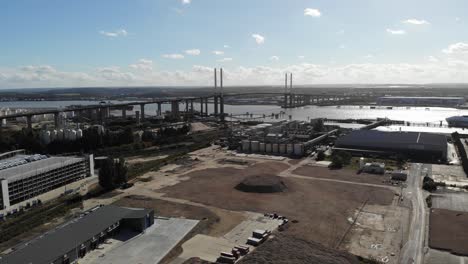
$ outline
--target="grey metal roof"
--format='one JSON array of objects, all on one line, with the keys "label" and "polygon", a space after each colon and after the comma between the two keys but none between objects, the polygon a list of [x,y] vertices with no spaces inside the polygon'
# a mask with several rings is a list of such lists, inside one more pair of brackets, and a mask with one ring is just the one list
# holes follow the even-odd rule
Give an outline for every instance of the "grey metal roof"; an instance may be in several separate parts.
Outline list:
[{"label": "grey metal roof", "polygon": [[338,148],[368,149],[379,150],[389,150],[387,149],[401,150],[438,151],[447,152],[447,138],[443,135],[419,132],[385,132],[373,130],[356,130],[338,139],[334,145]]},{"label": "grey metal roof", "polygon": [[126,218],[135,218],[137,215],[143,217],[152,211],[148,209],[138,209],[126,208],[109,205],[99,208],[79,218],[73,220],[21,246],[11,253],[4,256],[0,261],[1,264],[49,264],[56,259],[61,257],[85,242],[100,234],[100,233],[119,221]]},{"label": "grey metal roof", "polygon": [[20,165],[6,169],[0,170],[0,179],[7,179],[9,182],[17,180],[22,178],[26,178],[37,174],[45,172],[68,165],[83,161],[85,159],[81,157],[67,157],[55,156],[44,159],[30,162]]}]

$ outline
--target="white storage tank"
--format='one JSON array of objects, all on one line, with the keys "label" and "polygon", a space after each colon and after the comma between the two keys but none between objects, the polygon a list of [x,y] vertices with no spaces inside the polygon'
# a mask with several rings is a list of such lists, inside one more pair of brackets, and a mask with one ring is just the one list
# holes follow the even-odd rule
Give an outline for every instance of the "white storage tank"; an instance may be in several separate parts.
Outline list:
[{"label": "white storage tank", "polygon": [[59,129],[57,133],[57,139],[60,141],[64,140],[64,133],[63,129]]},{"label": "white storage tank", "polygon": [[292,155],[294,152],[294,145],[292,144],[287,144],[286,147],[286,152],[288,155]]},{"label": "white storage tank", "polygon": [[64,132],[64,139],[66,140],[70,140],[70,134],[71,130],[69,129],[65,129]]},{"label": "white storage tank", "polygon": [[272,153],[272,144],[268,143],[266,144],[265,145],[265,152],[268,153]]},{"label": "white storage tank", "polygon": [[286,144],[279,144],[279,154],[285,154],[286,152]]},{"label": "white storage tank", "polygon": [[260,143],[259,146],[259,152],[261,153],[265,153],[265,143]]},{"label": "white storage tank", "polygon": [[251,151],[254,153],[258,153],[259,151],[259,141],[251,141]]},{"label": "white storage tank", "polygon": [[79,129],[75,132],[77,132],[76,137],[77,139],[81,139],[83,137],[83,133],[82,129]]},{"label": "white storage tank", "polygon": [[279,145],[275,143],[276,144],[272,144],[272,153],[277,154],[279,153]]},{"label": "white storage tank", "polygon": [[250,152],[250,141],[248,140],[242,140],[242,151],[245,152]]},{"label": "white storage tank", "polygon": [[303,156],[304,154],[304,145],[302,144],[294,144],[294,155],[297,156]]},{"label": "white storage tank", "polygon": [[51,142],[55,141],[57,138],[57,133],[58,135],[57,130],[52,130],[51,133],[50,137],[52,138],[50,138]]},{"label": "white storage tank", "polygon": [[77,134],[76,129],[75,131],[74,129],[70,131],[70,136],[69,134],[70,139],[68,140],[74,141],[76,140]]}]

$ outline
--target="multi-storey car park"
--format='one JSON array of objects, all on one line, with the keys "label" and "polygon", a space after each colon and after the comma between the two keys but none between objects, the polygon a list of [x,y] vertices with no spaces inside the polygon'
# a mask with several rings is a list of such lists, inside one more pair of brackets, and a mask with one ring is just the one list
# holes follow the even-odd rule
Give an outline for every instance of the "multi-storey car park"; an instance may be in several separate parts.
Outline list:
[{"label": "multi-storey car park", "polygon": [[0,160],[0,181],[1,185],[0,194],[0,209],[7,209],[11,206],[33,198],[39,195],[65,185],[85,178],[94,175],[94,170],[93,159],[92,155],[82,157],[33,155],[16,154]]}]

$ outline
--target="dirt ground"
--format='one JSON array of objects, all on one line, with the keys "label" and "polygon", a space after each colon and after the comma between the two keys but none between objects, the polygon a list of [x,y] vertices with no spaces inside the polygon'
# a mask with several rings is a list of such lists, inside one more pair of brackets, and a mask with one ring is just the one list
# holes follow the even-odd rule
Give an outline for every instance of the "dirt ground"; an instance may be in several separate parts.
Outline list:
[{"label": "dirt ground", "polygon": [[160,190],[168,197],[174,197],[225,209],[237,211],[276,212],[298,222],[290,227],[286,232],[300,238],[321,243],[330,246],[335,246],[345,232],[349,225],[347,219],[365,200],[369,199],[368,204],[390,205],[395,194],[389,190],[371,187],[316,181],[291,177],[284,177],[284,182],[288,188],[286,192],[271,194],[245,193],[237,191],[234,187],[246,177],[261,174],[270,174],[275,175],[289,167],[287,164],[279,162],[264,162],[242,169],[228,167],[220,168],[213,168],[196,171],[183,175],[189,179],[172,186],[167,187]]},{"label": "dirt ground", "polygon": [[172,217],[192,219],[204,221],[203,228],[198,230],[201,233],[214,236],[224,235],[238,224],[245,219],[242,213],[232,212],[221,210],[210,209],[191,205],[173,202],[141,196],[131,195],[133,196],[127,196],[114,203],[118,206],[141,208],[151,208],[155,210],[155,215],[165,217]]},{"label": "dirt ground", "polygon": [[358,174],[356,171],[348,169],[334,170],[324,167],[314,166],[308,165],[304,165],[294,170],[293,173],[298,175],[314,177],[319,178],[323,178],[339,180],[357,182],[386,185],[383,181],[389,181],[391,176],[385,175],[377,175],[364,173]]},{"label": "dirt ground", "polygon": [[302,240],[290,235],[282,234],[276,234],[274,238],[257,247],[255,251],[239,261],[239,264],[265,264],[269,263],[286,264],[308,264],[312,263],[329,264],[356,264],[363,263],[356,257],[348,253],[327,248],[317,243]]},{"label": "dirt ground", "polygon": [[449,251],[454,254],[459,255],[468,255],[468,213],[443,209],[431,209],[430,217],[429,238],[429,246],[432,248]]}]

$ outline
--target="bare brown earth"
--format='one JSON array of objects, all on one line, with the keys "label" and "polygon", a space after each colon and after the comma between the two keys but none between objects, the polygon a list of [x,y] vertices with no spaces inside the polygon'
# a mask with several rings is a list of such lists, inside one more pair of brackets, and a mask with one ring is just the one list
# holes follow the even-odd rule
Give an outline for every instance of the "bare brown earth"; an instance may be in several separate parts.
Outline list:
[{"label": "bare brown earth", "polygon": [[431,209],[430,217],[429,238],[429,246],[432,248],[449,251],[454,254],[459,255],[468,255],[468,213],[443,209]]},{"label": "bare brown earth", "polygon": [[394,195],[392,191],[379,188],[317,181],[288,177],[282,179],[288,188],[285,192],[270,194],[247,193],[236,190],[235,186],[249,176],[269,173],[275,175],[289,167],[287,164],[276,162],[268,162],[254,165],[245,169],[238,169],[230,167],[201,170],[186,174],[190,179],[173,186],[167,187],[160,190],[168,196],[188,200],[216,207],[237,211],[276,212],[298,222],[290,226],[285,232],[308,241],[313,241],[334,247],[350,225],[346,219],[354,214],[355,209],[359,207],[367,200],[369,204],[389,205]]},{"label": "bare brown earth", "polygon": [[347,169],[335,170],[324,167],[312,166],[308,165],[304,165],[294,170],[293,173],[294,174],[319,178],[323,178],[340,180],[347,181],[377,184],[386,185],[382,182],[386,180],[388,181],[391,177],[384,175],[378,175],[363,173],[358,174],[355,170]]},{"label": "bare brown earth", "polygon": [[276,236],[258,247],[257,247],[255,251],[239,261],[239,264],[267,264],[271,263],[280,264],[359,264],[364,262],[359,261],[357,257],[348,253],[327,248],[317,243],[311,242],[296,238],[290,235],[278,234]]},{"label": "bare brown earth", "polygon": [[155,210],[155,215],[165,217],[174,217],[201,220],[201,226],[197,227],[199,233],[215,236],[223,235],[240,223],[244,218],[241,213],[230,212],[219,210],[214,211],[207,208],[157,199],[141,196],[130,195],[121,199],[114,204],[118,206],[140,208],[151,208]]}]

